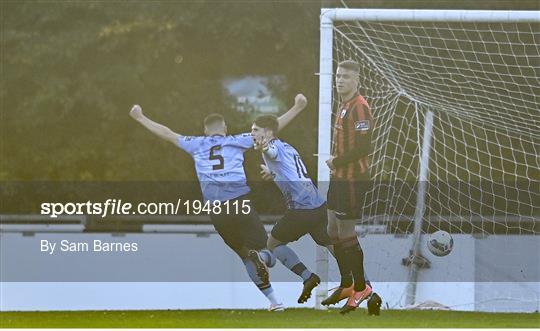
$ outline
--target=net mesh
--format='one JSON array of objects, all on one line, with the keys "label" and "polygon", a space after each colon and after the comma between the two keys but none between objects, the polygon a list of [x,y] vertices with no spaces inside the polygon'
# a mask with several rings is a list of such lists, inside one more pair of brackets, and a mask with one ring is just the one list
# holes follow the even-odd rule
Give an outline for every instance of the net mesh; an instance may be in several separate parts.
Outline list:
[{"label": "net mesh", "polygon": [[[390,307],[405,307],[409,295],[405,283],[424,282],[423,290],[417,293],[416,300],[435,299],[457,309],[506,310],[522,309],[526,311],[538,309],[538,285],[540,269],[536,253],[539,249],[540,189],[539,181],[540,121],[540,27],[538,23],[412,22],[394,22],[334,21],[333,60],[335,70],[339,62],[351,59],[361,64],[360,92],[369,103],[376,122],[373,132],[370,173],[374,182],[373,189],[366,195],[360,222],[361,232],[391,234],[396,238],[389,241],[387,236],[369,236],[360,240],[366,253],[364,263],[369,278],[379,283],[376,287]],[[445,258],[435,258],[427,252],[424,243],[419,253],[432,265],[419,278],[401,278],[413,256],[412,244],[425,119],[430,110],[434,115],[421,233],[426,234],[441,229],[450,232],[454,238],[454,251]],[[329,282],[340,281],[337,266],[329,260]],[[332,124],[339,110],[338,97],[334,91]],[[461,297],[449,298],[450,293],[462,293]],[[442,290],[438,282],[445,282],[447,291]],[[470,286],[464,293],[463,286]]]},{"label": "net mesh", "polygon": [[[372,141],[371,173],[376,185],[365,200],[362,220],[364,224],[387,224],[387,233],[412,232],[419,171],[424,118],[427,111],[434,112],[435,118],[429,164],[429,181],[425,198],[426,205],[423,232],[443,229],[456,233],[538,233],[535,218],[538,213],[539,190],[540,112],[540,84],[538,76],[540,65],[540,32],[538,24],[524,23],[336,22],[334,28],[334,64],[351,58],[361,64],[360,82],[361,92],[370,104],[376,123]],[[338,98],[334,95],[334,118]]]}]

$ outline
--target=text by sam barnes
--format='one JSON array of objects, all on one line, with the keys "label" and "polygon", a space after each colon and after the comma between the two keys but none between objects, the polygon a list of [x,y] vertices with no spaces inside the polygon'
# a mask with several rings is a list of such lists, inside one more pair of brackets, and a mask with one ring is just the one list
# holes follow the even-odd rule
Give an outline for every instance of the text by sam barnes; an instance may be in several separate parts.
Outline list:
[{"label": "text by sam barnes", "polygon": [[76,242],[64,240],[57,242],[46,240],[40,240],[40,250],[51,255],[60,252],[137,252],[139,248],[138,243],[132,242],[108,242],[100,240],[94,240],[91,242]]}]

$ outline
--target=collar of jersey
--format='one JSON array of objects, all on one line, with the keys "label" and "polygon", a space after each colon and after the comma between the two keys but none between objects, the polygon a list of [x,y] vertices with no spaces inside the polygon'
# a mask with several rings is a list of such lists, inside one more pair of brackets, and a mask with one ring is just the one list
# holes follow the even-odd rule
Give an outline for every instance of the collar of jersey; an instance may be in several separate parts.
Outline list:
[{"label": "collar of jersey", "polygon": [[359,96],[359,92],[356,92],[350,99],[345,102],[342,102],[342,105],[347,106],[356,98]]}]

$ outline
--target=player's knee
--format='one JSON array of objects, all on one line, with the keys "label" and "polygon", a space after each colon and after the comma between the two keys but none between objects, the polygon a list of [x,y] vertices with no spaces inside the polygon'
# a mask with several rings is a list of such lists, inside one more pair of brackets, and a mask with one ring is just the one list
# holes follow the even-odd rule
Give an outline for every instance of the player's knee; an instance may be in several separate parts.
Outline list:
[{"label": "player's knee", "polygon": [[338,229],[336,224],[331,224],[334,222],[329,222],[327,228],[327,232],[332,241],[333,242],[339,239],[339,234]]},{"label": "player's knee", "polygon": [[329,232],[330,237],[330,241],[332,245],[339,245],[340,241],[337,230],[336,232],[331,234]]},{"label": "player's knee", "polygon": [[339,246],[345,249],[352,248],[360,248],[360,245],[357,237],[355,233],[353,236],[348,237],[344,238],[340,238],[339,242]]},{"label": "player's knee", "polygon": [[333,231],[329,229],[328,232],[328,234],[330,238],[332,243],[339,241],[339,235],[338,231]]},{"label": "player's knee", "polygon": [[339,222],[338,229],[338,234],[337,236],[339,237],[340,241],[357,236],[355,227],[357,223],[353,220],[349,220],[347,221],[343,221]]},{"label": "player's knee", "polygon": [[328,220],[329,225],[333,223],[335,224],[337,222],[337,218],[335,212],[336,211],[331,210],[327,210],[327,214]]}]

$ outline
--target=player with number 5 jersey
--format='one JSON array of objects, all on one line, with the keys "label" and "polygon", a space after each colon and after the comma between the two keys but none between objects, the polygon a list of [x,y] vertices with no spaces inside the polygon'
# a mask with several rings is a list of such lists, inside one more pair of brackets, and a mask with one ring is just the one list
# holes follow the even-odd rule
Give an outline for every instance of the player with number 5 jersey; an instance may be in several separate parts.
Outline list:
[{"label": "player with number 5 jersey", "polygon": [[[186,152],[191,155],[194,160],[197,175],[199,180],[204,201],[218,201],[223,202],[243,196],[249,193],[250,189],[247,184],[246,177],[243,165],[244,159],[244,152],[253,147],[253,137],[250,133],[231,135],[214,134],[209,136],[178,136],[178,146]],[[214,118],[219,121],[223,121],[219,115],[211,115],[205,121],[210,124]]]}]

